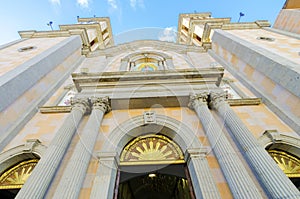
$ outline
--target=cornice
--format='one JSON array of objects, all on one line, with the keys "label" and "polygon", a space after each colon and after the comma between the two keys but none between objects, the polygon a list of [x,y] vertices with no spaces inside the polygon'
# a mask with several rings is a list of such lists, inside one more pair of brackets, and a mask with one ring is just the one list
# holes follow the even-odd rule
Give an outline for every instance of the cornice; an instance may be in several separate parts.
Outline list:
[{"label": "cornice", "polygon": [[159,50],[164,51],[173,51],[180,54],[187,54],[185,53],[190,52],[205,53],[206,51],[203,47],[188,45],[186,45],[170,42],[155,40],[136,40],[138,41],[134,41],[127,43],[120,44],[115,46],[109,47],[105,49],[97,50],[88,54],[87,57],[91,57],[104,56],[112,57],[117,55],[121,52],[128,51],[135,51],[142,47],[152,47]]}]

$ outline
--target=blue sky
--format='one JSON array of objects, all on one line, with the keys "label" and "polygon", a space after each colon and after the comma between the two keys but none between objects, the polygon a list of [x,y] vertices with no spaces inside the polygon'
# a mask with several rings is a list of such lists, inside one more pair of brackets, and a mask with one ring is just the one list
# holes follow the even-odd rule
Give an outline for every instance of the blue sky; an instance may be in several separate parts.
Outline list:
[{"label": "blue sky", "polygon": [[112,25],[113,34],[117,35],[132,29],[153,27],[162,28],[172,27],[177,28],[178,18],[179,13],[207,12],[211,12],[213,17],[231,17],[233,22],[237,21],[239,17],[239,12],[243,12],[246,15],[241,18],[241,22],[251,22],[260,19],[264,19],[268,20],[273,24],[278,14],[286,0],[10,0],[1,3],[0,12],[1,18],[0,23],[1,27],[0,44],[2,44],[19,39],[18,31],[23,30],[51,30],[47,23],[52,20],[54,29],[58,29],[58,25],[65,24],[72,24],[77,22],[75,17],[93,17],[94,15],[98,17],[110,17]]}]

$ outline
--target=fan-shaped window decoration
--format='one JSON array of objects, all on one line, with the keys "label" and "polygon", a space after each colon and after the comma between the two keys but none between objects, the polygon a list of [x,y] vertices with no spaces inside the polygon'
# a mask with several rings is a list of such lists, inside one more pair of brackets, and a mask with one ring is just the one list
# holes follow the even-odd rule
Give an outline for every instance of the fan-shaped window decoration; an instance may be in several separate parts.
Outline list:
[{"label": "fan-shaped window decoration", "polygon": [[182,152],[178,145],[174,142],[165,136],[153,134],[148,134],[150,135],[141,136],[134,139],[124,148],[122,152],[120,157],[121,165],[142,164],[165,164],[184,163],[184,157]]},{"label": "fan-shaped window decoration", "polygon": [[29,160],[21,162],[4,172],[0,177],[0,189],[20,189],[26,181],[30,175],[33,169],[36,165],[38,161],[38,159],[31,159],[33,160]]},{"label": "fan-shaped window decoration", "polygon": [[121,59],[121,63],[120,70],[123,71],[150,71],[161,70],[165,70],[169,68],[174,68],[173,62],[172,61],[172,57],[166,54],[161,52],[151,51],[138,51],[140,52],[136,52],[132,53]]},{"label": "fan-shaped window decoration", "polygon": [[144,71],[142,72],[149,71],[156,71],[158,68],[157,64],[153,63],[139,63],[141,64],[137,64],[137,65],[132,67],[131,70],[134,71]]},{"label": "fan-shaped window decoration", "polygon": [[284,172],[289,178],[296,178],[300,177],[300,160],[294,156],[282,151],[270,150],[269,153],[276,162],[277,164]]}]

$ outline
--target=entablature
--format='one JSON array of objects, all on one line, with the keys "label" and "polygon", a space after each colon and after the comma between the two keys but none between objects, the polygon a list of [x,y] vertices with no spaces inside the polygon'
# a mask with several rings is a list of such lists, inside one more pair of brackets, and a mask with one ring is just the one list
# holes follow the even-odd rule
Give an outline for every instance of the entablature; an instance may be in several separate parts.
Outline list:
[{"label": "entablature", "polygon": [[157,87],[158,85],[164,87],[173,87],[178,89],[181,85],[183,90],[186,87],[203,86],[210,85],[219,86],[224,73],[224,67],[212,67],[214,68],[195,69],[197,68],[189,69],[168,70],[146,71],[145,72],[139,71],[132,71],[128,72],[126,71],[112,72],[90,73],[73,73],[72,75],[73,81],[76,87],[79,92],[84,92],[90,90],[97,92],[102,92],[106,90],[112,90],[131,89],[135,89],[140,86],[145,87]]}]

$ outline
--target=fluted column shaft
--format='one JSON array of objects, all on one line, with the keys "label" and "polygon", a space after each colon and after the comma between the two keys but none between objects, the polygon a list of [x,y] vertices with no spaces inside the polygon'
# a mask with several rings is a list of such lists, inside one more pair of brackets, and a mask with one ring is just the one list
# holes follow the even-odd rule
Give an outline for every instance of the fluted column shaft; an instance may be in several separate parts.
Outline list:
[{"label": "fluted column shaft", "polygon": [[93,105],[92,111],[88,121],[84,128],[83,133],[82,133],[71,157],[65,169],[62,177],[58,185],[53,198],[59,199],[63,198],[74,199],[78,198],[86,173],[93,151],[94,146],[96,142],[101,122],[105,113],[110,111],[109,101],[108,96],[104,98],[92,98],[91,101]]},{"label": "fluted column shaft", "polygon": [[87,100],[77,99],[72,101],[73,106],[71,112],[65,120],[62,126],[58,130],[46,151],[44,155],[40,160],[32,172],[30,176],[24,185],[19,192],[16,197],[18,199],[39,199],[44,197],[51,182],[70,143],[78,125],[82,117],[85,113],[89,107]]},{"label": "fluted column shaft", "polygon": [[114,195],[115,182],[117,173],[118,165],[118,156],[116,152],[104,152],[99,154],[99,164],[96,176],[93,183],[92,191],[90,197],[90,199],[112,199]]},{"label": "fluted column shaft", "polygon": [[221,198],[219,192],[215,183],[209,167],[208,162],[205,156],[207,152],[200,149],[187,149],[186,156],[186,160],[190,175],[194,190],[196,198],[203,199],[216,199]]},{"label": "fluted column shaft", "polygon": [[223,119],[226,125],[231,131],[232,135],[237,141],[256,175],[257,179],[262,183],[266,190],[268,195],[272,198],[300,198],[300,193],[298,190],[279,167],[265,149],[259,144],[257,140],[250,131],[236,114],[225,100],[226,98],[224,93],[211,93],[211,100],[212,106],[216,109]]},{"label": "fluted column shaft", "polygon": [[202,93],[197,95],[191,96],[191,102],[190,104],[197,114],[202,124],[207,136],[211,146],[216,156],[225,177],[232,193],[235,198],[262,198],[261,194],[256,187],[253,181],[247,172],[241,161],[231,145],[217,122],[213,117],[207,105],[207,93]]}]

